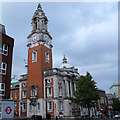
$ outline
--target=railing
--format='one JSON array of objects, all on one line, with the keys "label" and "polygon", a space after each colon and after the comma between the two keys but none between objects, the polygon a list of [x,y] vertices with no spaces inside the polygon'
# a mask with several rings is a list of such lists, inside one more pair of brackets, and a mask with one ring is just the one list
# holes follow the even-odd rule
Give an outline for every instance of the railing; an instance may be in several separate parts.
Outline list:
[{"label": "railing", "polygon": [[30,96],[30,100],[32,105],[35,106],[36,106],[37,103],[36,102],[38,98],[38,96]]}]

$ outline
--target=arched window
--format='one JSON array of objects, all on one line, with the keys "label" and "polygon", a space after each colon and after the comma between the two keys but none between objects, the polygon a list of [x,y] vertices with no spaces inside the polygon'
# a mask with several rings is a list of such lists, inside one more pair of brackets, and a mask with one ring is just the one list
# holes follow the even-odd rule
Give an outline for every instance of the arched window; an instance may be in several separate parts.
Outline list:
[{"label": "arched window", "polygon": [[31,88],[31,96],[34,96],[32,97],[37,96],[37,86],[36,85],[32,85]]}]

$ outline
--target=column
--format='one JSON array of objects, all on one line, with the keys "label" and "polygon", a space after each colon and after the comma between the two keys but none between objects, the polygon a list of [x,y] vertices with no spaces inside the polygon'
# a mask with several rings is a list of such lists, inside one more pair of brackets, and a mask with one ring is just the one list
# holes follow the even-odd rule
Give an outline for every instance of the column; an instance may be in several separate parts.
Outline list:
[{"label": "column", "polygon": [[72,82],[70,82],[70,86],[71,92],[71,97],[73,97],[73,93],[72,86]]},{"label": "column", "polygon": [[76,92],[76,83],[74,83],[74,88]]},{"label": "column", "polygon": [[65,84],[65,80],[63,80],[63,97],[66,97],[66,89]]},{"label": "column", "polygon": [[69,87],[67,79],[65,82],[66,88],[66,94],[68,98],[69,96]]},{"label": "column", "polygon": [[20,81],[19,88],[19,116],[21,116],[21,103],[20,105],[21,99],[21,83]]}]

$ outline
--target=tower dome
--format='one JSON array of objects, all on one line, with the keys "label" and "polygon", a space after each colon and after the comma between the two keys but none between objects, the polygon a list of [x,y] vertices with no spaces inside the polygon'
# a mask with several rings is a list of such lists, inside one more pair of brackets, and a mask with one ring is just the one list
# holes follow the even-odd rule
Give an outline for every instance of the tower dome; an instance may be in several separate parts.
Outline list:
[{"label": "tower dome", "polygon": [[62,65],[61,64],[60,68],[69,68],[74,67],[72,66],[69,64],[68,64],[67,59],[64,54]]}]

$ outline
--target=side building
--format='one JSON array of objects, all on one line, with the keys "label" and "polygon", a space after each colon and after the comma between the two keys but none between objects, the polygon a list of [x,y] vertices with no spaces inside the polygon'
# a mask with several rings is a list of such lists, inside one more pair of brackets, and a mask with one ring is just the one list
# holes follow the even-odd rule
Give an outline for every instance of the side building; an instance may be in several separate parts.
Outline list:
[{"label": "side building", "polygon": [[120,99],[120,83],[117,83],[113,84],[110,88],[112,94],[115,94],[116,97]]},{"label": "side building", "polygon": [[15,79],[11,81],[11,85],[10,88],[11,86],[10,92],[11,90],[10,94],[10,98],[11,100],[15,100],[14,105],[14,116],[18,116],[19,114],[19,80],[17,80]]},{"label": "side building", "polygon": [[5,26],[4,26],[0,24],[0,97],[3,99],[9,99],[10,97],[10,89],[11,77],[12,61],[12,56],[14,43],[14,39],[7,35],[6,34],[5,30]]},{"label": "side building", "polygon": [[108,106],[106,92],[104,90],[98,89],[99,91],[100,98],[101,99],[97,100],[96,104],[97,102],[96,107],[97,105],[97,115],[100,116],[101,116],[104,111],[105,111],[105,107]]},{"label": "side building", "polygon": [[12,61],[13,48],[14,44],[14,39],[6,34],[5,27],[4,25],[0,24],[0,119],[5,118],[13,118],[14,116],[14,101],[11,101],[9,100],[10,96],[10,89],[11,77]]},{"label": "side building", "polygon": [[115,98],[115,94],[109,93],[107,95],[108,108],[108,115],[112,117],[114,114],[114,112],[112,106],[113,102],[113,98]]}]

